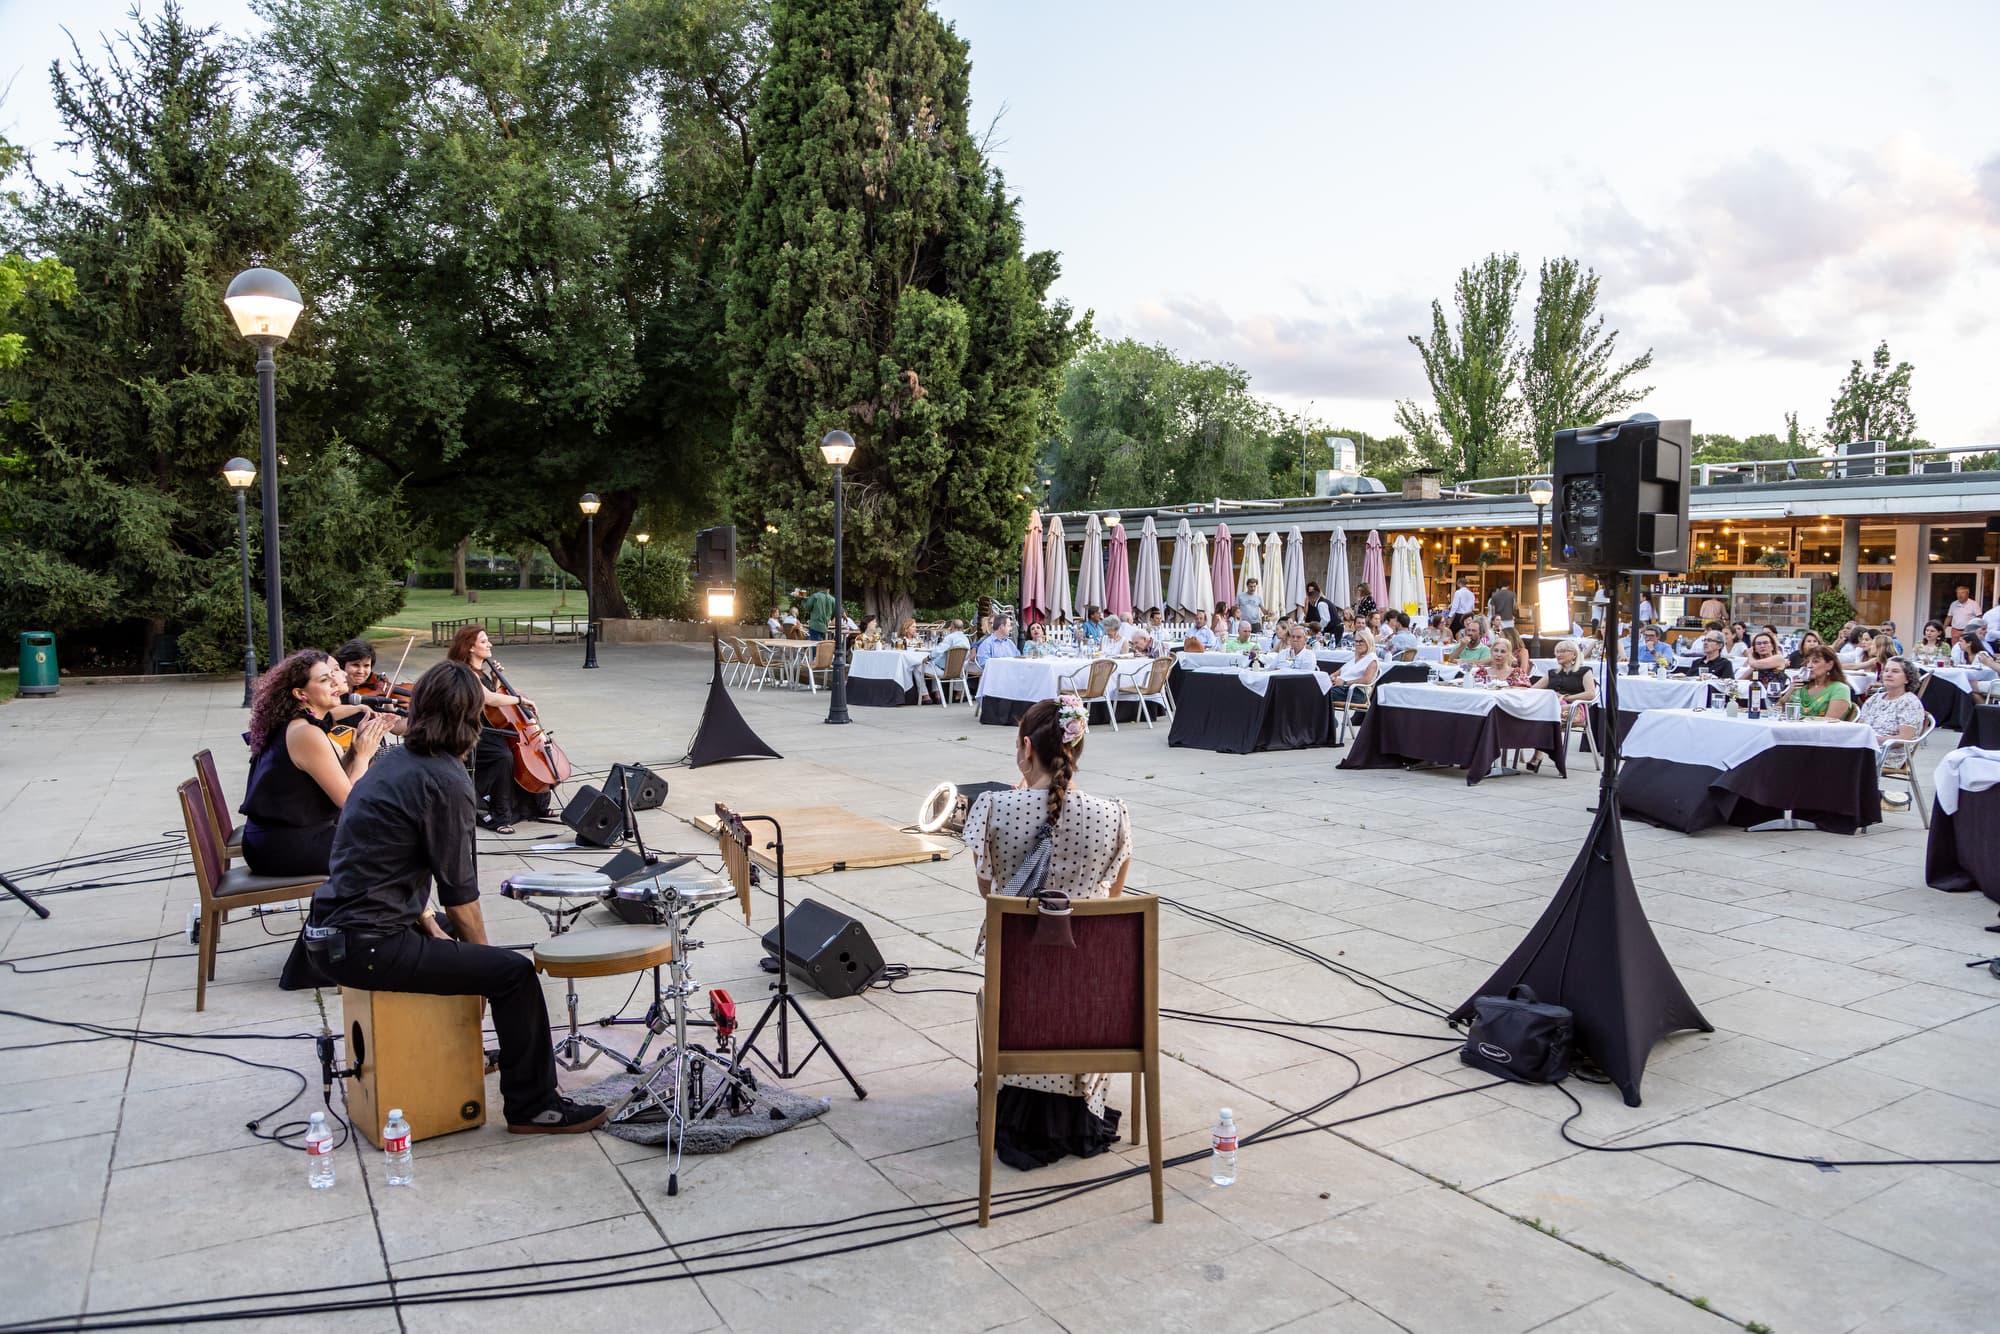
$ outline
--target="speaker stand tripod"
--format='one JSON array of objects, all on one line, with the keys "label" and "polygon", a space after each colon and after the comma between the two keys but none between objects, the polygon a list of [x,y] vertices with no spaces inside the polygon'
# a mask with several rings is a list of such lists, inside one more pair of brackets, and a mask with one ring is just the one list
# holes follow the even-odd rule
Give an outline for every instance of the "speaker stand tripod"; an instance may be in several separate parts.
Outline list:
[{"label": "speaker stand tripod", "polygon": [[39,918],[47,920],[50,916],[50,911],[35,899],[29,896],[4,874],[0,874],[0,887],[22,903]]},{"label": "speaker stand tripod", "polygon": [[[790,989],[789,957],[786,947],[786,913],[784,851],[781,826],[773,817],[745,815],[737,817],[740,822],[759,821],[772,825],[773,841],[766,846],[773,851],[777,882],[778,914],[778,967],[772,995],[738,1051],[738,1063],[747,1062],[753,1054],[781,1080],[790,1080],[798,1076],[814,1056],[823,1050],[855,1093],[857,1100],[865,1100],[867,1094]],[[796,1063],[791,1061],[788,1023],[794,1014],[810,1034],[814,1044]],[[758,1039],[775,1014],[777,1057],[775,1063],[756,1048]],[[756,874],[754,862],[751,867],[752,884]]]}]

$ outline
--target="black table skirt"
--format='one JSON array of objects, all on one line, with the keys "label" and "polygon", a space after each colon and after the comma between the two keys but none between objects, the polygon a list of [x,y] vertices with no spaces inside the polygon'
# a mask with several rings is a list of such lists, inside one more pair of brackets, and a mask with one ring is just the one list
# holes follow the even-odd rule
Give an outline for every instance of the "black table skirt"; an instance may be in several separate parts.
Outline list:
[{"label": "black table skirt", "polygon": [[[1011,726],[1018,724],[1019,720],[1036,701],[1007,699],[994,696],[978,697],[979,722],[986,725]],[[1117,710],[1116,715],[1119,724],[1143,722],[1138,710],[1139,701],[1127,697],[1107,705]],[[1099,706],[1107,702],[1094,701],[1089,711],[1092,725],[1099,723],[1103,716],[1097,712]],[[1164,707],[1156,702],[1147,705],[1155,719],[1165,715]]]},{"label": "black table skirt", "polygon": [[1953,892],[1977,891],[2000,903],[2000,787],[1977,792],[1961,792],[1958,812],[1952,816],[1934,803],[1926,855],[1925,880],[1930,887]]},{"label": "black table skirt", "polygon": [[1938,721],[1938,727],[1964,731],[1971,726],[1975,710],[1978,705],[1977,697],[1965,691],[1952,681],[1933,676],[1924,683],[1920,701],[1927,712]]},{"label": "black table skirt", "polygon": [[1261,697],[1230,674],[1187,672],[1176,666],[1169,678],[1175,709],[1168,745],[1242,755],[1256,751],[1308,748],[1327,744],[1333,733],[1331,703],[1311,674],[1273,676]]},{"label": "black table skirt", "polygon": [[1692,833],[1725,824],[1744,828],[1782,817],[1786,810],[1827,832],[1849,834],[1882,820],[1875,754],[1870,751],[1806,746],[1774,747],[1731,770],[1652,758],[1628,758],[1622,763],[1618,782],[1621,811],[1666,828]]},{"label": "black table skirt", "polygon": [[894,678],[856,678],[850,676],[847,680],[847,700],[852,705],[878,707],[915,706],[918,701],[918,693],[914,684],[907,689],[899,687]]},{"label": "black table skirt", "polygon": [[1465,767],[1468,787],[1487,777],[1503,751],[1536,750],[1552,758],[1558,771],[1566,776],[1566,746],[1562,723],[1525,721],[1499,708],[1477,715],[1372,704],[1367,710],[1350,751],[1338,767],[1346,769],[1398,767],[1419,761]]},{"label": "black table skirt", "polygon": [[2000,749],[2000,705],[1977,705],[1974,710],[1960,742],[1961,746],[1989,749]]}]

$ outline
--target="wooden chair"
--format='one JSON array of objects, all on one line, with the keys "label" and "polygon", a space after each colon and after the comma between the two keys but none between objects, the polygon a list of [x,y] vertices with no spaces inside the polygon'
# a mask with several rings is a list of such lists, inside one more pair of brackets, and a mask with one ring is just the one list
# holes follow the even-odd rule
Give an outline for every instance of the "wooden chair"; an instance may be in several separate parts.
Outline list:
[{"label": "wooden chair", "polygon": [[730,687],[740,684],[742,669],[744,664],[738,640],[725,636],[718,636],[717,642],[721,676],[724,687]]},{"label": "wooden chair", "polygon": [[1140,714],[1150,730],[1154,729],[1150,706],[1156,700],[1170,717],[1174,707],[1168,687],[1168,679],[1175,662],[1171,657],[1163,657],[1154,661],[1146,678],[1142,682],[1121,684],[1116,687],[1115,696],[1119,699],[1131,698],[1137,701]]},{"label": "wooden chair", "polygon": [[1889,778],[1902,781],[1909,786],[1911,804],[1916,808],[1926,829],[1930,828],[1929,807],[1924,799],[1915,765],[1916,757],[1927,739],[1937,727],[1937,718],[1927,715],[1924,724],[1917,737],[1910,739],[1893,739],[1882,742],[1878,754],[1878,779]]},{"label": "wooden chair", "polygon": [[1038,914],[1033,900],[995,894],[986,899],[985,984],[980,998],[979,1050],[980,1226],[989,1226],[999,1079],[1004,1075],[1132,1073],[1131,1141],[1141,1143],[1139,1116],[1143,1104],[1155,1223],[1165,1221],[1158,1026],[1158,900],[1149,894],[1074,900],[1069,921],[1075,948],[1036,946]]},{"label": "wooden chair", "polygon": [[226,871],[231,860],[241,859],[243,826],[234,822],[233,814],[223,793],[212,752],[204,747],[193,756],[194,765],[210,815],[212,827],[219,831],[224,831],[222,868]]},{"label": "wooden chair", "polygon": [[198,779],[188,779],[177,787],[199,894],[200,923],[198,949],[197,1012],[204,1010],[206,983],[214,978],[218,935],[227,911],[266,903],[290,901],[308,897],[324,882],[324,877],[269,877],[253,875],[245,868],[223,869],[223,842]]},{"label": "wooden chair", "polygon": [[1101,704],[1105,707],[1113,730],[1118,731],[1115,706],[1116,701],[1111,691],[1111,683],[1116,667],[1112,659],[1099,659],[1091,663],[1074,692],[1084,704],[1087,716],[1092,704]]},{"label": "wooden chair", "polygon": [[1329,696],[1329,705],[1335,714],[1335,746],[1344,745],[1349,725],[1358,726],[1352,720],[1356,714],[1365,714],[1374,686],[1373,682],[1353,683],[1337,683],[1336,688],[1345,684],[1348,693],[1345,699]]},{"label": "wooden chair", "polygon": [[1394,660],[1399,663],[1407,663],[1416,662],[1418,655],[1418,649],[1410,648],[1399,651],[1394,654]]},{"label": "wooden chair", "polygon": [[966,671],[971,654],[969,649],[955,646],[947,651],[940,683],[943,689],[945,705],[950,704],[954,688],[970,707],[973,703],[971,684]]},{"label": "wooden chair", "polygon": [[816,694],[823,680],[830,687],[833,667],[835,646],[831,638],[817,641],[810,656],[801,660],[800,667],[806,683]]}]

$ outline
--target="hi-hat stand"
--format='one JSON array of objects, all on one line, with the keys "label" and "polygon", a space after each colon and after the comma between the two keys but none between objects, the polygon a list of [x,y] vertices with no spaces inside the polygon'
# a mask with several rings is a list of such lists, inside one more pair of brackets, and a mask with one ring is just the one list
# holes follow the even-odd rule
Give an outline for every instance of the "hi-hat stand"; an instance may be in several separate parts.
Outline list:
[{"label": "hi-hat stand", "polygon": [[[738,814],[717,803],[717,839],[724,843],[725,863],[733,875],[745,874],[750,887],[758,883],[758,870],[749,856],[750,837],[746,824],[751,821],[771,824],[774,840],[765,846],[774,853],[778,906],[776,981],[770,985],[773,993],[738,1051],[738,1063],[746,1062],[753,1054],[781,1080],[795,1079],[815,1055],[824,1050],[859,1100],[867,1098],[866,1092],[790,989],[789,957],[786,948],[786,915],[784,848],[781,825],[774,817]],[[794,1013],[810,1034],[815,1044],[794,1064],[790,1056],[788,1021]],[[775,1013],[776,1019],[777,1059],[775,1063],[756,1048],[759,1037]]]}]

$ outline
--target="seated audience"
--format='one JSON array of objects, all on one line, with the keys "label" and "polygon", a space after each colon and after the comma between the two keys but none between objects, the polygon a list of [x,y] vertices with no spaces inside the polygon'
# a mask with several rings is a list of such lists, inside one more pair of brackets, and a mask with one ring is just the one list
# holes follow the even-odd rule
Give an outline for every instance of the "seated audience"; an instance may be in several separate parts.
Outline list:
[{"label": "seated audience", "polygon": [[1734,679],[1737,673],[1736,665],[1726,652],[1722,632],[1712,630],[1705,633],[1700,641],[1701,656],[1691,663],[1679,665],[1674,670],[1674,674],[1683,676]]},{"label": "seated audience", "polygon": [[1870,726],[1879,742],[1915,739],[1923,730],[1927,717],[1925,709],[1913,691],[1914,671],[1907,659],[1891,658],[1883,669],[1877,688],[1859,710],[1859,721]]},{"label": "seated audience", "polygon": [[1494,630],[1490,647],[1492,657],[1489,671],[1493,679],[1512,687],[1526,687],[1532,685],[1533,677],[1531,658],[1515,627],[1504,627]]},{"label": "seated audience", "polygon": [[[1586,725],[1588,720],[1587,707],[1596,701],[1598,688],[1593,669],[1582,664],[1579,644],[1574,639],[1566,638],[1557,643],[1554,651],[1555,665],[1533,683],[1534,688],[1552,690],[1565,701],[1564,708],[1573,709],[1579,725]],[[1529,772],[1538,772],[1543,757],[1538,753],[1526,763]]]},{"label": "seated audience", "polygon": [[983,671],[987,662],[996,658],[1011,658],[1021,656],[1011,637],[1012,631],[1012,618],[1003,615],[993,622],[992,631],[977,644],[973,658],[975,671]]},{"label": "seated audience", "polygon": [[1810,651],[1805,660],[1806,678],[1790,691],[1786,702],[1797,701],[1802,716],[1835,720],[1845,719],[1854,712],[1853,693],[1845,679],[1838,655],[1823,645]]},{"label": "seated audience", "polygon": [[1754,680],[1768,688],[1782,691],[1788,684],[1789,657],[1780,650],[1775,633],[1767,630],[1758,630],[1751,639],[1749,652],[1738,672],[1739,679]]},{"label": "seated audience", "polygon": [[1373,638],[1364,627],[1356,632],[1351,660],[1341,666],[1336,683],[1330,688],[1329,697],[1338,701],[1356,697],[1359,688],[1372,686],[1380,672],[1381,664]]},{"label": "seated audience", "polygon": [[1028,627],[1024,656],[1032,659],[1067,656],[1065,648],[1052,644],[1048,639],[1046,629],[1042,623],[1036,622]]},{"label": "seated audience", "polygon": [[1271,665],[1277,669],[1312,671],[1317,669],[1316,651],[1310,646],[1310,638],[1306,625],[1294,621],[1286,629],[1284,647],[1276,655]]}]

